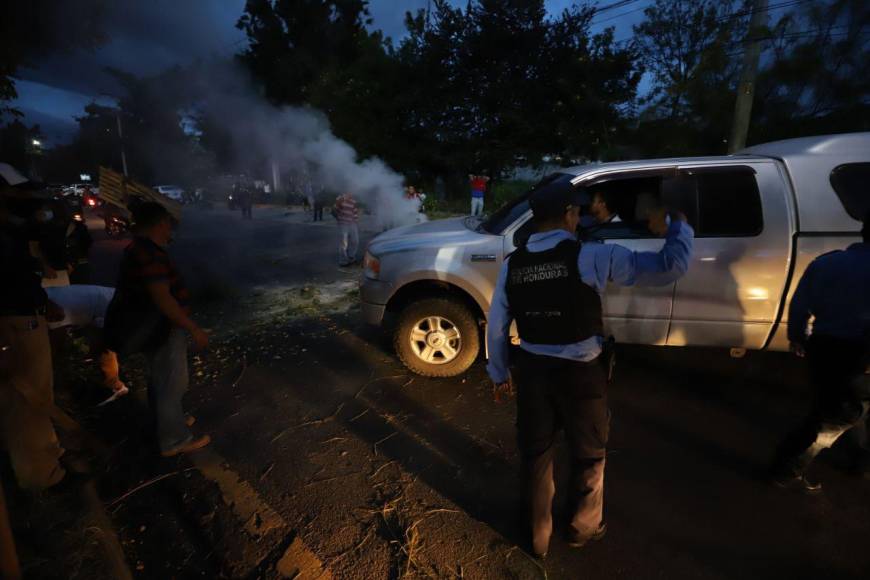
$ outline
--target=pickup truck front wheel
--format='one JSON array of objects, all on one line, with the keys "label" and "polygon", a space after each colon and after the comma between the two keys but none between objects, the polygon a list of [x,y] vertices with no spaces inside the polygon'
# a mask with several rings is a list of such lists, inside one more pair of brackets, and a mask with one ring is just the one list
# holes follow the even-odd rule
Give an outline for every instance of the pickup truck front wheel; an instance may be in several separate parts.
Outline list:
[{"label": "pickup truck front wheel", "polygon": [[408,369],[419,375],[430,377],[451,377],[459,375],[469,368],[477,358],[480,348],[480,334],[476,318],[467,306],[456,300],[445,298],[430,298],[409,304],[399,315],[393,338],[394,347],[398,356]]}]

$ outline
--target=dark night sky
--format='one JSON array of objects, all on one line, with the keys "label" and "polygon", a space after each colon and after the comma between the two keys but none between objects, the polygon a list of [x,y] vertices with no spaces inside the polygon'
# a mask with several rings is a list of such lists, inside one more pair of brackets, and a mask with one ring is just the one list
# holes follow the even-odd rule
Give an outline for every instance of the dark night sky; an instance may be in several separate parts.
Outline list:
[{"label": "dark night sky", "polygon": [[[102,68],[110,66],[141,75],[154,74],[170,66],[216,55],[229,55],[240,50],[245,39],[235,25],[244,8],[245,0],[114,0],[109,3],[107,30],[109,42],[93,52],[78,51],[72,54],[56,55],[37,63],[38,67],[20,70],[17,86],[19,97],[16,106],[24,111],[27,123],[39,123],[49,142],[64,141],[75,131],[74,117],[82,114],[84,105],[94,100],[109,101],[104,93],[113,94],[117,89]],[[370,11],[376,27],[395,40],[404,34],[404,12],[426,7],[427,0],[370,0]],[[639,0],[635,5],[613,11],[612,15],[627,14],[595,27],[615,25],[617,39],[630,34],[630,26],[642,17],[641,9],[649,0]],[[573,0],[547,0],[547,9],[556,14],[571,4]],[[465,0],[453,0],[464,5]]]}]

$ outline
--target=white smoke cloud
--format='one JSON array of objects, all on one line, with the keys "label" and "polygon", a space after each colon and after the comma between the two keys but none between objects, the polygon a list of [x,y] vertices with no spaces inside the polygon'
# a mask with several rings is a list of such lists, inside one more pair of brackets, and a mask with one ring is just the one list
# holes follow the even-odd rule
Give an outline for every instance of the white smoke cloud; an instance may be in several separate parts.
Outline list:
[{"label": "white smoke cloud", "polygon": [[195,82],[197,86],[198,108],[220,122],[222,128],[232,139],[234,153],[241,165],[252,167],[266,159],[278,163],[283,175],[289,174],[296,183],[309,177],[315,190],[324,190],[333,195],[351,191],[373,214],[380,229],[415,223],[426,219],[419,211],[420,201],[404,197],[404,178],[378,158],[360,159],[353,147],[333,134],[325,115],[311,108],[276,107],[256,93],[248,76],[235,66],[221,64],[204,67]]}]

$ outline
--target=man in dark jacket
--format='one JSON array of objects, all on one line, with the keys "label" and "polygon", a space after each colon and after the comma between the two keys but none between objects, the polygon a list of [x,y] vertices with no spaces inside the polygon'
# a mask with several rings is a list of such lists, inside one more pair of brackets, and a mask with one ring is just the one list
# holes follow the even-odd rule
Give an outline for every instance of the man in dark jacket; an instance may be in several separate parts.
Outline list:
[{"label": "man in dark jacket", "polygon": [[[807,478],[806,471],[818,453],[831,446],[843,433],[856,426],[864,427],[870,405],[870,319],[870,212],[867,212],[862,230],[863,242],[853,244],[846,249],[821,256],[809,265],[799,283],[789,308],[788,334],[794,354],[807,359],[810,375],[815,391],[815,401],[809,416],[780,444],[774,464],[774,480],[779,486],[794,488],[810,493],[819,492],[822,485]],[[814,317],[811,334],[807,333],[810,317]]]}]

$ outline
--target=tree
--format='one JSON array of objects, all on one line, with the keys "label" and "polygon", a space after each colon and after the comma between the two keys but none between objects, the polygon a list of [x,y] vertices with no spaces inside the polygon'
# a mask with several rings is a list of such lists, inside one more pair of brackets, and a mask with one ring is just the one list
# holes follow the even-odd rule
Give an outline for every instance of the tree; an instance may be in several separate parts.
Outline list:
[{"label": "tree", "polygon": [[248,0],[237,26],[247,34],[249,47],[238,56],[263,85],[267,97],[275,103],[300,105],[310,103],[310,89],[321,77],[352,63],[358,58],[363,42],[370,36],[365,27],[370,23],[367,8],[368,0]]},{"label": "tree", "polygon": [[66,51],[76,48],[93,48],[105,41],[103,25],[107,0],[84,0],[73,3],[50,0],[28,0],[19,2],[15,1],[4,3],[3,17],[0,21],[0,36],[3,40],[0,50],[0,113],[14,111],[4,103],[17,97],[13,77],[20,66],[33,66],[38,58],[52,53]]},{"label": "tree", "polygon": [[750,139],[757,142],[814,134],[870,130],[870,4],[860,0],[835,0],[828,4],[808,4],[797,7],[780,18],[766,40],[769,46],[767,63],[760,74]]},{"label": "tree", "polygon": [[643,11],[647,19],[634,27],[635,37],[640,55],[653,80],[651,91],[642,101],[641,128],[638,134],[641,148],[647,153],[666,155],[723,153],[730,126],[739,71],[739,59],[734,58],[746,29],[749,14],[746,3],[733,0],[657,0]]},{"label": "tree", "polygon": [[563,158],[567,163],[578,158],[598,158],[607,150],[608,135],[624,123],[627,109],[633,101],[639,76],[631,49],[614,45],[612,29],[593,36],[588,32],[593,10],[573,7],[555,18],[548,18],[542,0],[479,1],[470,3],[462,10],[443,0],[434,1],[432,13],[419,12],[406,18],[409,33],[397,50],[402,73],[410,88],[400,96],[403,114],[407,115],[404,130],[414,135],[414,151],[425,152],[426,163],[458,181],[468,173],[485,171],[497,176],[518,165],[538,165],[546,157]]},{"label": "tree", "polygon": [[569,162],[579,159],[608,159],[621,156],[617,140],[622,138],[634,114],[634,103],[642,71],[635,48],[631,43],[619,45],[614,40],[612,27],[593,37],[588,31],[594,13],[593,9],[574,7],[565,11],[550,27],[545,57],[546,69],[544,80],[550,102],[545,104],[545,112],[553,119],[545,125],[554,128],[545,136],[549,143],[542,143],[542,150],[559,155]]},{"label": "tree", "polygon": [[[109,107],[93,103],[85,107],[85,115],[78,118],[79,129],[72,143],[54,148],[48,156],[47,164],[53,179],[64,180],[74,179],[80,172],[97,173],[100,166],[106,166],[121,172],[121,147],[125,149],[129,174],[133,178],[148,184],[167,182],[193,186],[197,176],[193,168],[198,168],[201,153],[192,134],[185,131],[183,124],[184,113],[190,105],[191,95],[185,91],[189,71],[176,67],[153,77],[141,78],[116,70],[109,71],[122,87],[124,96],[118,99],[117,106]],[[118,134],[119,118],[123,128],[123,144]]]}]

